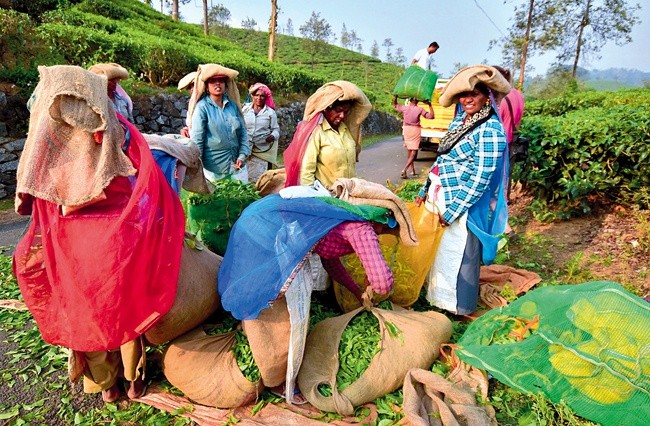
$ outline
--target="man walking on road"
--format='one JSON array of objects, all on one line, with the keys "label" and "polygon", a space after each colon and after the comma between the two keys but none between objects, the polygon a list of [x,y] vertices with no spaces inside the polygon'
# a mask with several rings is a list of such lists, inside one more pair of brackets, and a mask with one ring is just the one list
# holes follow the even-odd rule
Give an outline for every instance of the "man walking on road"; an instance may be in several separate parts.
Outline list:
[{"label": "man walking on road", "polygon": [[433,54],[437,51],[439,47],[438,43],[434,41],[426,48],[417,51],[412,60],[411,64],[416,64],[425,70],[429,70],[433,71]]}]

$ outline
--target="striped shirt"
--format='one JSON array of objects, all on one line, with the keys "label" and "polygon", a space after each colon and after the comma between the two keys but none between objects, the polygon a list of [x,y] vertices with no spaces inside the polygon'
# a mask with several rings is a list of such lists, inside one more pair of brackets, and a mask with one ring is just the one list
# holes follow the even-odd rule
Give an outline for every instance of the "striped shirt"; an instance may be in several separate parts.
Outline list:
[{"label": "striped shirt", "polygon": [[[443,215],[444,221],[451,223],[469,209],[482,195],[489,187],[490,180],[500,158],[507,144],[505,132],[497,117],[493,115],[485,122],[463,137],[452,149],[449,153],[440,155],[437,159],[436,164],[439,168],[439,174],[445,194],[446,209]],[[448,129],[451,130],[459,126],[467,114],[463,113],[455,118]]]},{"label": "striped shirt", "polygon": [[360,299],[361,293],[360,289],[340,261],[340,257],[352,253],[356,253],[364,268],[371,287],[377,294],[386,294],[392,290],[394,281],[393,275],[382,254],[378,238],[370,222],[349,222],[341,223],[333,229],[315,245],[314,252],[320,256],[324,267],[332,279],[342,284]]}]

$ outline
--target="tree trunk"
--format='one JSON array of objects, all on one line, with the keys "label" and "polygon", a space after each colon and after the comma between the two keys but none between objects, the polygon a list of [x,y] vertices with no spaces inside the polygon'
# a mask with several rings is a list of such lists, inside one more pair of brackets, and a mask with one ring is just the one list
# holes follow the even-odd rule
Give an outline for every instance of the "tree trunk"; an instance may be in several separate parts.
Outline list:
[{"label": "tree trunk", "polygon": [[582,19],[580,23],[580,28],[577,42],[576,53],[573,66],[572,72],[572,76],[575,80],[577,73],[577,69],[581,51],[583,35],[585,27],[589,25],[589,13],[591,0],[586,0],[586,5],[584,14]]},{"label": "tree trunk", "polygon": [[161,0],[160,3],[160,13],[163,14],[164,14],[164,0]]},{"label": "tree trunk", "polygon": [[269,24],[269,37],[268,58],[269,62],[274,60],[275,44],[275,39],[277,27],[277,19],[278,13],[277,4],[277,0],[271,0],[271,14]]},{"label": "tree trunk", "polygon": [[207,1],[209,0],[203,0],[203,13],[204,29],[204,33],[207,37],[208,33],[208,8]]},{"label": "tree trunk", "polygon": [[173,0],[172,3],[172,19],[176,21],[178,21],[179,15],[179,0]]},{"label": "tree trunk", "polygon": [[532,15],[534,4],[534,0],[530,0],[528,17],[526,29],[526,33],[524,43],[522,50],[521,67],[518,81],[517,86],[520,90],[523,88],[524,80],[525,69],[527,57],[528,44],[529,44],[532,19]]}]

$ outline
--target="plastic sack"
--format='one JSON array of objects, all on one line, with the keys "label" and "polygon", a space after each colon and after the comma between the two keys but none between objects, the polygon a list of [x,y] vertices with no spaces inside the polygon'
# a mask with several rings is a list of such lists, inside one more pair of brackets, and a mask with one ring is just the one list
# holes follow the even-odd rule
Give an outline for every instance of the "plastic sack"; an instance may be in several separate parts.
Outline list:
[{"label": "plastic sack", "polygon": [[437,73],[424,69],[416,65],[411,65],[397,82],[393,90],[392,94],[400,97],[409,98],[413,98],[424,101],[431,101],[438,77]]},{"label": "plastic sack", "polygon": [[[406,202],[416,234],[420,242],[420,246],[410,247],[402,244],[397,236],[390,234],[383,234],[378,236],[384,257],[394,276],[394,289],[390,296],[375,294],[373,301],[378,302],[389,298],[397,306],[408,307],[417,301],[426,277],[436,255],[444,229],[439,224],[439,216],[429,211],[423,206],[419,207],[413,202]],[[354,253],[343,257],[343,263],[351,276],[363,291],[366,286],[366,273],[358,257]],[[361,306],[359,301],[352,293],[339,283],[334,283],[334,292],[338,303],[344,312],[349,312]]]},{"label": "plastic sack", "polygon": [[487,371],[503,383],[525,393],[542,393],[556,404],[563,400],[577,415],[605,425],[645,425],[650,417],[650,359],[647,354],[650,347],[650,304],[626,291],[619,285],[612,282],[601,281],[581,284],[537,288],[505,307],[491,310],[473,322],[458,343],[457,355],[462,361]]}]

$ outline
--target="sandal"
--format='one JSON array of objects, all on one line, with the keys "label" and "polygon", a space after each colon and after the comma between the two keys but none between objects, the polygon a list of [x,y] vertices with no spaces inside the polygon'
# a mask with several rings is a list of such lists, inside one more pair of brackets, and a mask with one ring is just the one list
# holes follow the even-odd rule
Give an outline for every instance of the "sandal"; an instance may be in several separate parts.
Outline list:
[{"label": "sandal", "polygon": [[407,173],[406,171],[402,171],[400,177],[403,179],[407,179]]},{"label": "sandal", "polygon": [[[296,405],[303,405],[307,403],[308,402],[301,393],[299,389],[295,388],[293,392],[293,396],[292,399],[291,404]],[[284,393],[284,386],[281,387],[282,391],[278,390],[273,390],[278,388],[270,388],[268,389],[270,393],[277,397],[282,398],[286,400]],[[297,394],[298,395],[302,398],[296,399]]]}]

